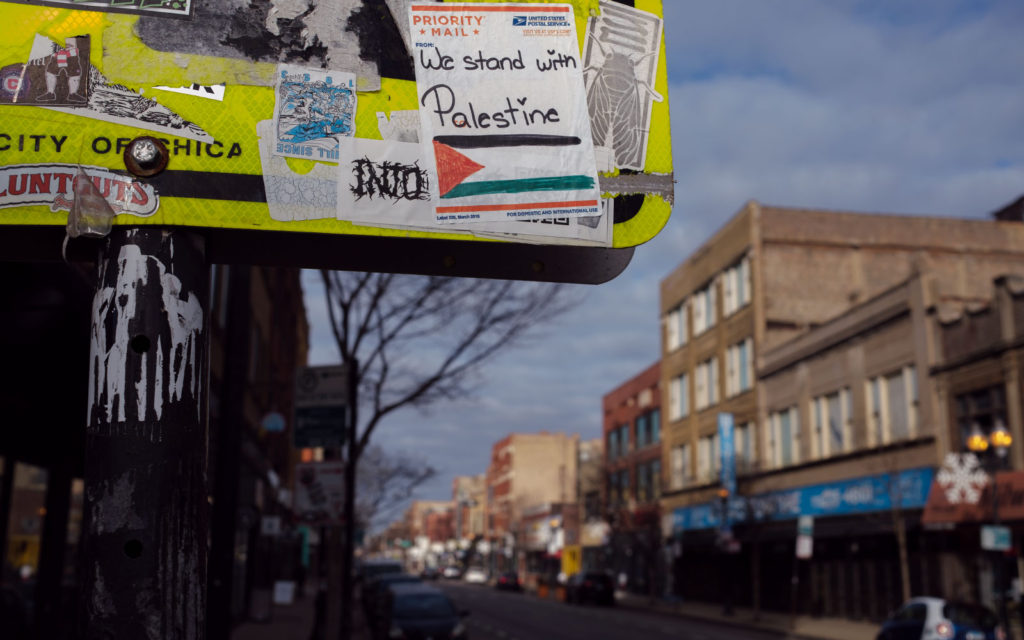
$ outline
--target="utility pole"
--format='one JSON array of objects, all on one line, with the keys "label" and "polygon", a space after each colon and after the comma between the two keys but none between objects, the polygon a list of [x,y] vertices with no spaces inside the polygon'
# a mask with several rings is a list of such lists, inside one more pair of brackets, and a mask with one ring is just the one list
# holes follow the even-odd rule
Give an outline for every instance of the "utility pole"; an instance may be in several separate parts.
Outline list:
[{"label": "utility pole", "polygon": [[208,531],[206,465],[208,351],[207,316],[208,269],[203,238],[191,233],[164,229],[115,227],[106,239],[98,261],[98,283],[92,306],[90,361],[84,473],[85,493],[85,533],[82,552],[83,582],[82,612],[86,638],[137,638],[175,640],[202,640],[205,636],[207,535]]},{"label": "utility pole", "polygon": [[342,640],[349,640],[352,636],[353,576],[354,572],[354,538],[356,527],[355,499],[356,467],[358,460],[358,444],[357,440],[358,430],[358,394],[359,364],[358,359],[353,356],[346,364],[348,368],[348,400],[347,451],[345,471],[345,499],[344,510],[345,514],[343,539],[342,612],[343,616],[342,631]]}]

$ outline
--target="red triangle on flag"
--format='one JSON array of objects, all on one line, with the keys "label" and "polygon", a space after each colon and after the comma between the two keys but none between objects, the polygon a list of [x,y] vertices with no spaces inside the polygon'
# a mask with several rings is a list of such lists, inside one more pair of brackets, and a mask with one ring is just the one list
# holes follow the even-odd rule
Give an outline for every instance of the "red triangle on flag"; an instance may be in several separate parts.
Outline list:
[{"label": "red triangle on flag", "polygon": [[479,164],[450,146],[434,141],[434,147],[440,196],[443,196],[471,175],[484,168],[484,165]]}]

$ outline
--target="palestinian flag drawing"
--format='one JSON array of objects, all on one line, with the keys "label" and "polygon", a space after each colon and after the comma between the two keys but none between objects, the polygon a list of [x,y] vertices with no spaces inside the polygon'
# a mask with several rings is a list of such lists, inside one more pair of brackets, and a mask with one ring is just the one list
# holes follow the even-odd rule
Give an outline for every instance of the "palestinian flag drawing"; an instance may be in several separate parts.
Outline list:
[{"label": "palestinian flag drawing", "polygon": [[[513,218],[520,211],[524,217],[534,215],[531,211],[556,209],[564,210],[563,215],[584,214],[573,210],[583,208],[591,211],[599,206],[594,175],[545,171],[539,168],[551,164],[551,151],[562,156],[563,162],[556,163],[561,167],[581,166],[574,158],[582,152],[582,140],[575,136],[540,134],[498,134],[494,135],[437,135],[432,140],[437,172],[437,187],[440,200],[436,209],[438,215],[506,211]],[[517,177],[509,177],[509,158],[515,159]]]}]

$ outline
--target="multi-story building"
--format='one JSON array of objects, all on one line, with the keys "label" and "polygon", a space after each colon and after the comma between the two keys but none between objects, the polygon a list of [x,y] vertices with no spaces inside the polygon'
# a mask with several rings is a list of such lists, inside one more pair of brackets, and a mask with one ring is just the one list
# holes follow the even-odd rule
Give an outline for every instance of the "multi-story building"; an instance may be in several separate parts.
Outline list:
[{"label": "multi-story building", "polygon": [[602,400],[603,418],[603,437],[605,444],[605,480],[604,501],[607,519],[611,526],[610,555],[607,568],[620,576],[620,583],[628,589],[641,593],[649,593],[656,581],[660,538],[659,500],[661,496],[662,479],[660,363],[655,363],[604,396]]},{"label": "multi-story building", "polygon": [[610,528],[604,503],[604,494],[606,490],[606,476],[604,454],[604,438],[596,438],[580,442],[578,458],[578,483],[577,502],[579,506],[579,544],[581,548],[581,569],[586,571],[601,569],[607,565],[606,551],[610,538]]},{"label": "multi-story building", "polygon": [[579,435],[543,432],[530,434],[510,434],[492,446],[492,456],[486,475],[487,499],[487,533],[492,572],[519,568],[521,574],[525,568],[525,555],[519,554],[525,542],[522,520],[524,512],[544,505],[569,503],[575,500],[577,488],[577,472]]},{"label": "multi-story building", "polygon": [[478,537],[482,537],[485,532],[484,521],[486,513],[486,477],[484,473],[472,476],[457,476],[453,479],[452,500],[454,505],[455,521],[455,539],[470,541]]},{"label": "multi-story building", "polygon": [[436,542],[441,541],[431,539],[428,524],[428,516],[433,513],[446,513],[452,511],[454,504],[450,501],[440,501],[414,500],[406,510],[404,517],[405,526],[411,538],[425,537]]},{"label": "multi-story building", "polygon": [[[888,527],[886,539],[859,539],[839,515],[872,511],[846,502],[847,495],[865,497],[874,480],[926,485],[947,444],[938,427],[937,393],[925,374],[938,358],[929,338],[928,308],[938,300],[976,296],[1000,273],[1024,271],[1024,226],[1018,222],[857,214],[772,208],[751,202],[661,283],[661,308],[664,321],[662,379],[666,407],[663,458],[667,473],[662,509],[672,516],[673,535],[685,537],[683,557],[675,562],[675,590],[698,598],[734,597],[760,607],[788,609],[796,516],[816,515],[816,559],[835,558],[838,564],[800,565],[817,597],[798,600],[802,607],[841,615],[872,616],[898,603],[908,571],[887,557],[900,520],[884,515],[923,507],[924,497],[907,489],[905,502],[856,520]],[[716,549],[738,550],[729,540],[730,531],[740,538],[740,553],[760,554],[766,546],[752,540],[786,540],[788,559],[748,556],[746,565],[758,574],[729,580],[726,558],[717,558],[718,572],[701,572],[699,564],[713,560]],[[719,418],[732,417],[735,466],[741,500],[723,496]],[[720,589],[713,581],[693,584],[692,575],[721,576]],[[867,543],[887,545],[885,553]],[[843,542],[820,543],[827,536]]]}]

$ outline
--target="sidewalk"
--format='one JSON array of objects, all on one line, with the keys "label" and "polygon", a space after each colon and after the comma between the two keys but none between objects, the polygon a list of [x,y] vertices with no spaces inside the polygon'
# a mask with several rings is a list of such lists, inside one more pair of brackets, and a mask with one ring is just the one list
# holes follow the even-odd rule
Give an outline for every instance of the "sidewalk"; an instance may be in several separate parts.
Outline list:
[{"label": "sidewalk", "polygon": [[774,612],[762,612],[756,621],[751,609],[735,608],[732,616],[723,616],[721,605],[691,602],[670,602],[659,600],[651,601],[648,597],[617,593],[617,604],[627,608],[651,610],[669,614],[700,619],[742,628],[752,628],[775,632],[786,638],[813,640],[874,640],[880,626],[873,623],[861,622],[838,618],[825,618],[797,615],[794,626],[790,615]]},{"label": "sidewalk", "polygon": [[[297,599],[290,605],[273,605],[270,619],[265,622],[246,621],[238,625],[232,634],[232,640],[323,640],[321,639],[312,639],[315,615],[315,596],[309,595],[302,599]],[[354,615],[353,619],[352,640],[371,640],[371,638],[361,606],[357,597],[353,604]]]}]

